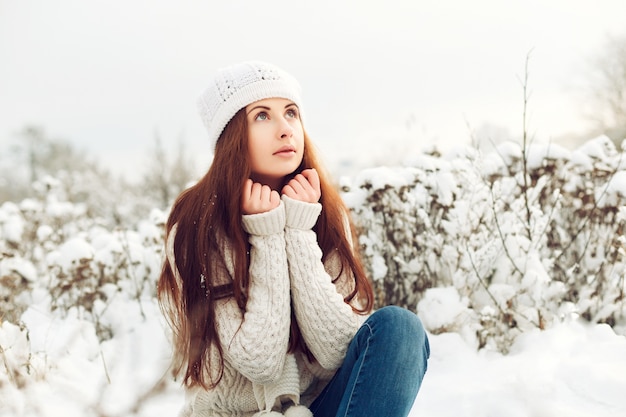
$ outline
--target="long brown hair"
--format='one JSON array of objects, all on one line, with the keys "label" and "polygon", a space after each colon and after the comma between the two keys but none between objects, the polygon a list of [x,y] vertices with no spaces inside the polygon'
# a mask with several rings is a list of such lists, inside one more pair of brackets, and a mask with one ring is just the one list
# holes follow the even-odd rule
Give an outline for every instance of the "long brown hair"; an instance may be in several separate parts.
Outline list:
[{"label": "long brown hair", "polygon": [[[245,110],[241,109],[228,123],[216,144],[213,162],[205,175],[198,183],[184,191],[175,202],[167,222],[167,240],[176,224],[176,229],[173,247],[176,265],[171,265],[168,259],[164,262],[157,289],[159,304],[173,331],[174,357],[174,374],[179,375],[184,371],[183,384],[190,387],[198,385],[208,389],[216,386],[223,374],[223,355],[215,321],[215,299],[233,296],[241,309],[245,309],[249,279],[248,236],[241,226],[241,194],[245,180],[251,176],[251,170],[248,159],[247,122]],[[339,255],[343,270],[350,271],[354,281],[354,290],[344,301],[349,302],[356,296],[361,302],[362,308],[352,307],[356,312],[365,314],[372,310],[374,301],[372,288],[357,254],[346,237],[345,226],[349,213],[336,188],[332,185],[320,164],[310,140],[305,131],[303,160],[298,170],[315,167],[320,177],[322,211],[314,228],[324,258],[334,251]],[[220,252],[221,243],[225,238],[230,245],[234,269],[232,283],[224,293],[224,287],[215,285],[216,270],[223,268]],[[295,319],[292,316],[289,351],[301,350],[309,354]],[[212,363],[211,347],[218,350],[219,364]],[[351,239],[356,242],[354,228],[350,222]],[[180,280],[174,272],[174,268],[178,269]],[[206,370],[211,370],[209,380]]]}]

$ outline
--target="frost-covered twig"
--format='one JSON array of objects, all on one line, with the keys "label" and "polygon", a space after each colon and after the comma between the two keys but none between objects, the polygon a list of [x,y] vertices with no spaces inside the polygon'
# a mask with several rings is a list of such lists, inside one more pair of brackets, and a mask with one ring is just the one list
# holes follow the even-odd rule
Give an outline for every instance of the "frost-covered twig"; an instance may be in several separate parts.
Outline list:
[{"label": "frost-covered twig", "polygon": [[[610,172],[606,183],[598,198],[594,198],[592,207],[589,211],[581,224],[558,256],[554,260],[555,265],[558,265],[558,262],[561,258],[576,241],[578,237],[587,227],[587,225],[591,219],[592,215],[598,208],[598,204],[607,193],[611,182],[621,166],[621,162],[625,153],[621,151],[616,167]],[[585,243],[583,250],[575,261],[576,264],[580,262],[586,251],[590,242],[589,238]]]},{"label": "frost-covered twig", "polygon": [[135,297],[138,302],[142,318],[146,317],[143,306],[141,298],[143,287],[139,285],[137,277],[134,268],[132,254],[130,249],[130,245],[126,233],[122,233],[122,237],[121,242],[127,258],[128,273],[135,288]]},{"label": "frost-covered twig", "polygon": [[493,188],[490,188],[492,200],[492,204],[491,207],[494,215],[494,219],[495,225],[502,243],[502,245],[506,255],[514,269],[520,274],[520,277],[523,277],[523,273],[516,264],[508,249],[506,239],[504,235],[500,226],[498,218],[498,214],[495,207],[495,197],[493,194]]},{"label": "frost-covered twig", "polygon": [[527,110],[528,102],[530,97],[528,91],[528,80],[529,72],[528,67],[531,51],[526,55],[524,78],[522,83],[523,93],[523,102],[522,135],[522,159],[523,181],[523,191],[526,213],[526,229],[529,240],[532,240],[531,231],[531,214],[528,194],[530,185],[528,183],[528,175],[529,177],[528,168],[528,138],[527,115]]},{"label": "frost-covered twig", "polygon": [[475,274],[479,282],[493,302],[496,307],[504,317],[505,314],[504,310],[494,296],[490,291],[488,287],[484,280],[481,276],[475,264],[468,244],[466,244],[466,249],[470,263]]},{"label": "frost-covered twig", "polygon": [[109,375],[109,370],[107,367],[107,363],[105,359],[104,358],[104,353],[102,353],[102,349],[100,349],[100,357],[102,360],[102,366],[104,369],[104,374],[107,378],[107,381],[110,385],[111,381],[111,377]]}]

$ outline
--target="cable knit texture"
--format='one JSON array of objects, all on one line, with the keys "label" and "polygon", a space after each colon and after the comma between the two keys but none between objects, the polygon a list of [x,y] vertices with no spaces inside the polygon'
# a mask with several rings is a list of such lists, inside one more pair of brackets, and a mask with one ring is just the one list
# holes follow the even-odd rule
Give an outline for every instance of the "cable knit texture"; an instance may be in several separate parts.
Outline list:
[{"label": "cable knit texture", "polygon": [[[352,278],[346,271],[333,283],[341,268],[338,256],[332,254],[322,263],[322,253],[312,229],[321,211],[321,205],[300,202],[283,196],[280,206],[266,213],[243,216],[242,225],[249,234],[250,250],[250,282],[248,299],[245,311],[240,310],[234,299],[230,298],[216,301],[217,328],[224,353],[224,374],[218,386],[212,390],[193,388],[186,391],[186,403],[179,416],[189,417],[249,417],[264,416],[313,417],[306,407],[312,402],[332,377],[343,361],[349,344],[366,317],[357,314],[342,299],[353,290]],[[311,362],[301,353],[287,354],[292,303],[304,339],[316,360]],[[222,256],[226,269],[214,284],[230,283],[234,268],[228,242],[223,242]],[[168,260],[175,266],[173,248],[174,228],[166,248]]]}]

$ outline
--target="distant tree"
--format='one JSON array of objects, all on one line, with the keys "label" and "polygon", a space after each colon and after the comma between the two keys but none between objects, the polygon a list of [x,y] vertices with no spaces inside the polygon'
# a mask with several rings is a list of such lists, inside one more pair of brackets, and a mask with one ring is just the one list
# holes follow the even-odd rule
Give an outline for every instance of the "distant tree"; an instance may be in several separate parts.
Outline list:
[{"label": "distant tree", "polygon": [[196,178],[196,171],[192,156],[189,154],[188,149],[184,141],[181,138],[178,142],[177,151],[173,162],[171,174],[171,182],[176,190],[176,196],[184,189],[190,185],[188,184]]},{"label": "distant tree", "polygon": [[611,37],[607,42],[606,47],[592,63],[592,72],[589,87],[590,104],[592,109],[590,113],[592,117],[598,124],[600,131],[610,137],[615,141],[619,142],[626,137],[626,36],[621,37]]},{"label": "distant tree", "polygon": [[29,162],[30,176],[30,182],[40,179],[41,175],[53,175],[59,171],[83,171],[93,166],[93,161],[90,162],[85,152],[77,148],[69,142],[64,140],[47,137],[43,129],[39,127],[27,126],[18,136],[21,140],[22,151],[25,155]]},{"label": "distant tree", "polygon": [[121,227],[132,225],[144,218],[155,208],[167,209],[174,199],[194,178],[194,167],[192,159],[183,141],[179,140],[177,149],[168,153],[157,136],[143,180],[138,183],[115,177],[111,172],[101,167],[96,160],[69,142],[50,138],[41,127],[28,126],[15,135],[13,142],[4,149],[0,149],[0,206],[7,201],[18,203],[28,198],[45,203],[71,203],[81,207],[89,218],[96,219],[102,225]]},{"label": "distant tree", "polygon": [[3,179],[0,183],[0,202],[9,200],[16,201],[32,195],[33,191],[32,185],[46,176],[56,176],[61,171],[71,173],[97,170],[102,171],[94,162],[88,158],[85,152],[78,149],[68,141],[50,138],[41,127],[31,125],[23,128],[16,136],[5,152],[0,152],[0,166]]},{"label": "distant tree", "polygon": [[155,199],[155,204],[160,208],[165,209],[172,203],[174,198],[194,179],[195,174],[194,165],[191,157],[188,152],[186,145],[182,139],[178,140],[176,152],[173,154],[168,153],[164,147],[159,134],[155,135],[154,147],[151,153],[151,157],[147,163],[147,169],[140,187],[144,194],[151,196]]}]

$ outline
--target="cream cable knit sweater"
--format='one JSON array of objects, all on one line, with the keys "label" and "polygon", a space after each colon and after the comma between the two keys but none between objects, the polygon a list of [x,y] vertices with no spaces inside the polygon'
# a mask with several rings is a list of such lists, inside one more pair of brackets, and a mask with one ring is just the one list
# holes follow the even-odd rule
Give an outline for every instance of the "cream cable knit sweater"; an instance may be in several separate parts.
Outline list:
[{"label": "cream cable knit sweater", "polygon": [[[185,406],[180,415],[186,417],[251,417],[255,415],[277,415],[272,409],[280,411],[281,404],[289,400],[295,404],[309,405],[342,364],[348,345],[366,317],[357,314],[342,299],[353,289],[352,278],[345,272],[333,283],[341,267],[337,256],[328,256],[325,264],[321,263],[322,253],[317,243],[317,236],[312,230],[322,209],[321,205],[302,202],[283,196],[279,207],[266,213],[243,216],[243,227],[249,234],[250,246],[250,288],[245,312],[241,311],[233,299],[225,299],[216,301],[216,314],[217,326],[224,354],[224,376],[215,389],[208,391],[196,388],[187,390]],[[312,364],[301,353],[287,354],[290,325],[291,302],[303,337],[316,360]],[[217,284],[228,283],[234,271],[228,244],[224,241],[222,254],[226,269]],[[166,253],[171,265],[175,265],[173,246],[175,228],[168,240]],[[285,415],[294,417],[302,415],[298,407],[292,407]]]}]

